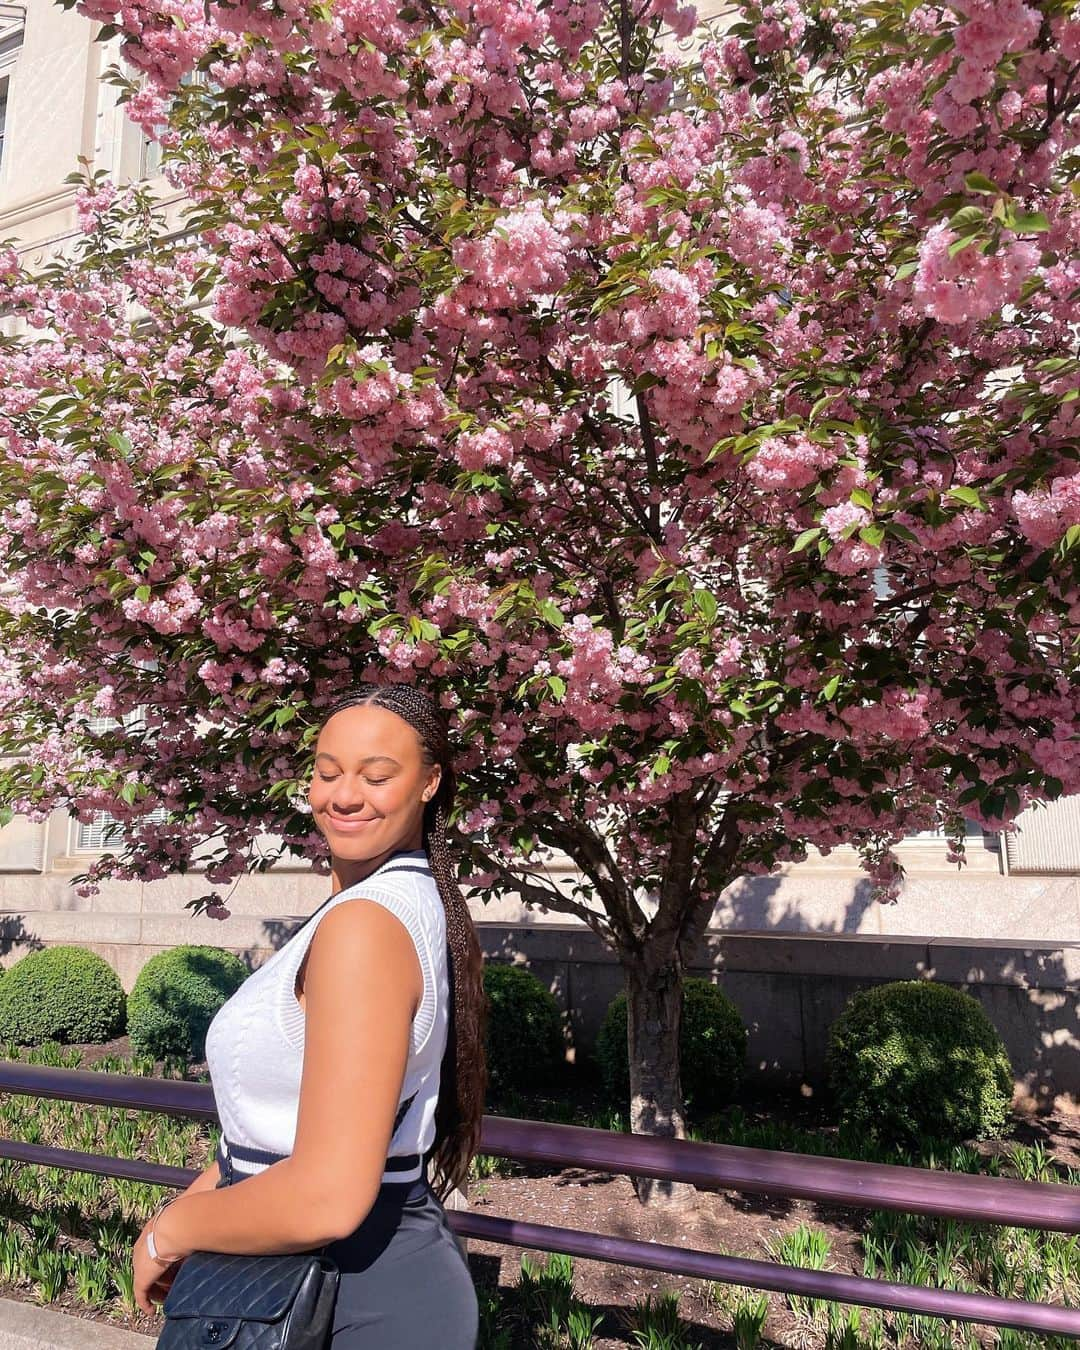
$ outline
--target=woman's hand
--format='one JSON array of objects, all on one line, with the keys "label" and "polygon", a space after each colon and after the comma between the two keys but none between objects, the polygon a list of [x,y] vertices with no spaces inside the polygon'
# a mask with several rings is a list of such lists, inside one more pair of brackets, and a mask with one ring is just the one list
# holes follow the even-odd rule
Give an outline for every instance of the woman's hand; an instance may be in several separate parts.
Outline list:
[{"label": "woman's hand", "polygon": [[153,1305],[163,1303],[186,1257],[180,1256],[168,1262],[151,1258],[146,1244],[146,1233],[155,1220],[150,1220],[144,1227],[134,1245],[132,1255],[134,1298],[138,1307],[152,1315],[156,1310]]},{"label": "woman's hand", "polygon": [[[151,1260],[146,1243],[146,1233],[167,1206],[163,1206],[144,1226],[134,1246],[132,1256],[136,1304],[145,1311],[153,1313],[152,1302],[163,1302],[186,1256],[180,1256],[170,1263]],[[215,1188],[221,1179],[219,1166],[215,1159],[176,1199]],[[155,1230],[155,1246],[158,1240],[158,1234]],[[163,1254],[170,1254],[167,1247]]]}]

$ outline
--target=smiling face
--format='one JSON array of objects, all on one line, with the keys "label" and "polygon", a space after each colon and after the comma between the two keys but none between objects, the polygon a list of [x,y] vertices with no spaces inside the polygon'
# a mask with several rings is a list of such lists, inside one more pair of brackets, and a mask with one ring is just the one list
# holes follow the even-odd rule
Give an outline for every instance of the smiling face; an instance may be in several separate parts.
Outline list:
[{"label": "smiling face", "polygon": [[343,886],[359,880],[393,852],[422,847],[422,819],[425,801],[435,794],[442,770],[436,765],[428,765],[418,732],[397,714],[371,703],[346,707],[329,718],[319,734],[308,798],[316,825],[328,841],[333,860],[335,881]]}]

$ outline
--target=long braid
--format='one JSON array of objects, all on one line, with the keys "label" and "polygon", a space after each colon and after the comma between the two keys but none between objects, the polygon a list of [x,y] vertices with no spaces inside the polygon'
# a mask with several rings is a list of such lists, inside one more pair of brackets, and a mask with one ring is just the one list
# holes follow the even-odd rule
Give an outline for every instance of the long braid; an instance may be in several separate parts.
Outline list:
[{"label": "long braid", "polygon": [[425,806],[423,821],[424,845],[444,909],[453,991],[446,1048],[441,1067],[439,1096],[435,1115],[436,1135],[432,1152],[436,1173],[434,1189],[443,1197],[466,1180],[471,1160],[478,1148],[487,1084],[485,1037],[488,1006],[483,984],[483,957],[469,909],[458,884],[446,837],[449,816],[457,790],[446,721],[434,701],[421,690],[405,684],[360,684],[336,698],[327,709],[326,719],[344,708],[360,704],[375,704],[399,715],[419,733],[426,762],[442,767],[438,789]]}]

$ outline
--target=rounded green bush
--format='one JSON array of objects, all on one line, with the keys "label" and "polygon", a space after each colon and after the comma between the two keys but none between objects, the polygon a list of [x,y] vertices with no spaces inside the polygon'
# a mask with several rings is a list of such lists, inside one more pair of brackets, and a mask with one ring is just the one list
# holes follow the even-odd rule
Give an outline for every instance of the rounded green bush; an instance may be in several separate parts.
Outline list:
[{"label": "rounded green bush", "polygon": [[929,1140],[953,1143],[997,1136],[1008,1118],[1013,1092],[1013,1072],[1002,1039],[975,998],[950,986],[924,981],[901,981],[878,986],[854,995],[832,1028],[826,1059],[826,1074],[844,1126],[891,1146],[910,1147]]},{"label": "rounded green bush", "polygon": [[486,1045],[490,1090],[495,1093],[550,1087],[565,1064],[565,1048],[562,1018],[557,1002],[546,986],[531,972],[521,967],[497,963],[486,963],[483,972],[484,987],[490,1004]]},{"label": "rounded green bush", "polygon": [[[680,1077],[686,1106],[701,1112],[714,1111],[729,1103],[737,1094],[743,1081],[748,1033],[735,1006],[719,987],[704,978],[691,977],[684,980],[682,1020],[680,1034]],[[627,1046],[627,995],[621,991],[609,1005],[594,1048],[605,1088],[613,1102],[621,1106],[629,1100],[630,1082]]]},{"label": "rounded green bush", "polygon": [[142,969],[128,998],[128,1025],[133,1051],[160,1059],[170,1056],[180,1056],[197,1060],[204,1058],[206,1032],[216,1012],[247,978],[249,970],[235,954],[210,946],[182,945],[151,958]]},{"label": "rounded green bush", "polygon": [[101,956],[90,950],[74,946],[56,946],[28,953],[7,970],[0,984],[0,1039],[23,1045],[37,1045],[49,1040],[65,1043],[101,1043],[123,1034],[125,1027],[125,994],[118,976]]}]

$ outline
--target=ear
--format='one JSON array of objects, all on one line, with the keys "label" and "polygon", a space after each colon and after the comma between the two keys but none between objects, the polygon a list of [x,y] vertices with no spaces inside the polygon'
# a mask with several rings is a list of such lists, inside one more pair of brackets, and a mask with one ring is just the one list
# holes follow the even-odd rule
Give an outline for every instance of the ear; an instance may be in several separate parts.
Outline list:
[{"label": "ear", "polygon": [[422,799],[426,802],[432,799],[436,795],[441,779],[441,766],[435,765],[426,785],[422,793]]}]

